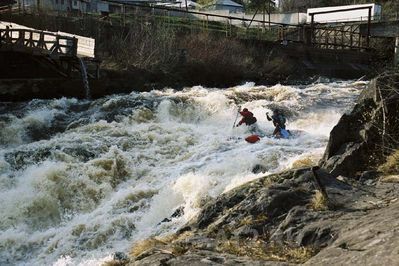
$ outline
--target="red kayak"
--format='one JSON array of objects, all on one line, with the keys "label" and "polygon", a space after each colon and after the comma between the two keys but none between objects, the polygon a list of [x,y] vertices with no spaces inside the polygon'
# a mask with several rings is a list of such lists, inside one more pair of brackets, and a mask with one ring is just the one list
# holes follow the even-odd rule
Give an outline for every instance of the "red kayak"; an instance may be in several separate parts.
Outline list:
[{"label": "red kayak", "polygon": [[255,143],[259,141],[260,139],[261,138],[257,135],[251,135],[245,138],[245,140],[249,143]]}]

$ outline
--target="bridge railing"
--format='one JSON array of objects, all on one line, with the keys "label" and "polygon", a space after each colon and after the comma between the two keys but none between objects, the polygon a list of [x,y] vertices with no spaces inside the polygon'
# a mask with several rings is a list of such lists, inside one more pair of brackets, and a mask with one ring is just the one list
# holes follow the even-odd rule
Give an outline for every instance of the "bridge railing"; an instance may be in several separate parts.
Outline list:
[{"label": "bridge railing", "polygon": [[40,31],[36,30],[22,29],[15,29],[7,28],[5,29],[0,29],[0,49],[7,49],[25,51],[25,52],[30,51],[34,53],[53,55],[60,55],[72,57],[77,57],[77,39],[73,37],[59,35],[48,32]]}]

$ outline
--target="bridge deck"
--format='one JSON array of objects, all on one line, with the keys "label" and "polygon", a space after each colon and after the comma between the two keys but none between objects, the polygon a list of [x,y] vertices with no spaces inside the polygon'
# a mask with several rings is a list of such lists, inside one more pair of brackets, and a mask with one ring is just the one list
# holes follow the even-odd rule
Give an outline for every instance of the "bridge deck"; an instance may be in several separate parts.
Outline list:
[{"label": "bridge deck", "polygon": [[18,24],[0,21],[0,50],[8,50],[24,52],[35,54],[49,55],[55,57],[59,56],[74,57],[84,57],[95,58],[95,40],[91,38],[60,32],[41,31],[23,26]]}]

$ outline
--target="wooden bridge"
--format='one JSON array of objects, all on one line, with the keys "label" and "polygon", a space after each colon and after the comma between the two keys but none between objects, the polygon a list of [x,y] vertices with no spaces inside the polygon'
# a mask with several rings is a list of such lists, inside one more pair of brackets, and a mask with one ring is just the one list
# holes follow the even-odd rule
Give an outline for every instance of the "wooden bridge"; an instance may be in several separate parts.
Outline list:
[{"label": "wooden bridge", "polygon": [[95,58],[95,39],[62,32],[54,32],[37,30],[13,23],[0,21],[0,50],[5,51],[15,51],[29,53],[37,55],[44,55],[52,57],[52,58],[61,56],[68,57],[76,57]]},{"label": "wooden bridge", "polygon": [[13,51],[33,54],[34,55],[39,55],[48,56],[52,58],[59,58],[60,56],[73,58],[77,56],[77,51],[78,39],[74,37],[64,36],[48,32],[28,29],[19,29],[9,28],[0,29],[0,51]]},{"label": "wooden bridge", "polygon": [[[82,79],[82,88],[86,97],[90,97],[89,86],[89,78],[95,79],[99,79],[99,62],[95,58],[95,39],[59,32],[53,32],[37,30],[13,23],[5,22],[0,22],[0,51],[5,58],[9,58],[13,56],[26,55],[26,63],[19,62],[19,68],[14,73],[3,65],[3,72],[11,71],[12,76],[18,77],[20,79],[32,79],[46,77],[66,79]],[[5,59],[10,68],[14,64],[12,60]],[[41,75],[35,77],[36,69],[42,69]],[[89,67],[93,70],[90,74]]]}]

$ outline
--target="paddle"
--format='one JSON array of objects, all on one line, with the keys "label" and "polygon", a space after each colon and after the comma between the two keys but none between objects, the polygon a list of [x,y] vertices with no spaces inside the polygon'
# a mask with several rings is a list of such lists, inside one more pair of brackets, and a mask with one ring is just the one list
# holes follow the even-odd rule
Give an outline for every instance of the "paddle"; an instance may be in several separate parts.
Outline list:
[{"label": "paddle", "polygon": [[236,116],[233,126],[233,130],[236,124],[236,120],[237,121],[239,114],[240,109],[241,111],[241,106],[238,106],[238,110]]}]

